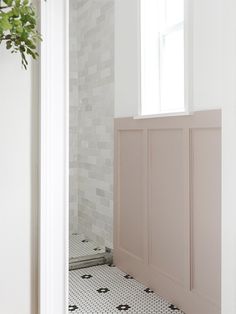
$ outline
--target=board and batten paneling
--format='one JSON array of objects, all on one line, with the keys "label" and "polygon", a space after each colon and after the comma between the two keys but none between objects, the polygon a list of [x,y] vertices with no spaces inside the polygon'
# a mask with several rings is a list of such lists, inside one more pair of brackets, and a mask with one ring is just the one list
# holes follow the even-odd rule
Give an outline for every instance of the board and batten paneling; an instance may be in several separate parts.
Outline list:
[{"label": "board and batten paneling", "polygon": [[191,131],[191,180],[192,184],[191,191],[191,219],[192,223],[191,234],[192,242],[191,249],[192,259],[191,287],[193,291],[208,298],[214,302],[219,303],[220,297],[220,278],[218,274],[220,274],[220,264],[219,260],[220,254],[221,228],[220,224],[221,184],[221,148],[220,141],[221,137],[220,130],[215,128],[209,129],[195,129]]},{"label": "board and batten paneling", "polygon": [[[143,229],[142,227],[144,215],[143,211],[144,203],[143,193],[144,171],[143,140],[144,136],[142,131],[137,130],[133,130],[127,133],[125,131],[120,133],[120,161],[121,165],[120,172],[120,207],[124,209],[120,213],[119,219],[120,227],[124,232],[119,234],[119,241],[122,248],[128,252],[129,252],[138,259],[143,260],[144,256]],[[132,151],[129,150],[132,145]],[[136,185],[132,183],[136,181]],[[125,193],[129,190],[129,194]]]},{"label": "board and batten paneling", "polygon": [[[184,286],[185,278],[185,272],[186,256],[185,251],[187,234],[186,229],[182,227],[186,222],[186,216],[184,182],[184,177],[185,173],[184,168],[184,149],[185,145],[184,140],[184,133],[182,129],[165,130],[153,130],[149,131],[149,213],[148,217],[149,235],[149,264],[159,271]],[[171,251],[167,252],[170,247]]]},{"label": "board and batten paneling", "polygon": [[115,119],[115,182],[114,257],[116,265],[184,310],[188,314],[220,314],[220,303],[221,229],[221,112],[216,110],[201,112],[197,112],[192,115],[179,117],[168,117],[136,120],[131,118],[123,118]]}]

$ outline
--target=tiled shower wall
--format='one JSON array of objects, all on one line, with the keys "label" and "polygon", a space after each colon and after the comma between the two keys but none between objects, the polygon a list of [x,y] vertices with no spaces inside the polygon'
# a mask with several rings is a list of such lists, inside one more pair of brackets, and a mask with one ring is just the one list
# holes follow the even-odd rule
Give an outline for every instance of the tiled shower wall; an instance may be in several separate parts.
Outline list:
[{"label": "tiled shower wall", "polygon": [[70,0],[70,233],[82,233],[99,244],[112,247],[113,229],[113,128],[114,106],[114,0]]}]

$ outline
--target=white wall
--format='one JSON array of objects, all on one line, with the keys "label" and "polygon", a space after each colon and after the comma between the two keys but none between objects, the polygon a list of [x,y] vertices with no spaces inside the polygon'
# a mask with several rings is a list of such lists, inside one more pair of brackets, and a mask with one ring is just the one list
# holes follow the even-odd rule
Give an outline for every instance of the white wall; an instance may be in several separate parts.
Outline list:
[{"label": "white wall", "polygon": [[35,147],[37,143],[37,137],[33,138],[35,125],[37,128],[37,120],[34,121],[34,125],[32,128],[32,122],[35,117],[32,108],[32,72],[30,68],[27,72],[22,70],[19,57],[12,55],[4,49],[2,44],[0,48],[0,71],[1,75],[0,88],[0,204],[0,246],[1,250],[0,263],[0,312],[6,314],[12,314],[16,313],[27,314],[35,314],[32,303],[36,302],[36,292],[35,288],[36,280],[36,274],[35,269],[36,265],[34,261],[36,257],[34,234],[33,229],[37,230],[34,224],[35,218],[34,208],[35,204],[33,199],[36,175],[32,170],[33,164],[32,162],[36,152]]},{"label": "white wall", "polygon": [[[220,59],[220,33],[221,17],[220,4],[221,0],[193,0],[193,105],[194,111],[220,108],[219,98],[220,84],[220,69],[219,65]],[[139,86],[139,75],[138,62],[139,58],[138,51],[138,4],[139,0],[116,0],[115,17],[116,15],[115,30],[115,84],[115,116],[120,117],[137,115],[138,111],[139,95],[138,96]]]},{"label": "white wall", "polygon": [[138,109],[139,97],[138,93],[139,89],[139,78],[138,59],[139,61],[138,53],[139,47],[137,27],[138,27],[138,0],[115,0],[115,117],[121,117],[137,115]]},{"label": "white wall", "polygon": [[236,8],[236,4],[235,0],[222,0],[222,27],[221,31],[222,45],[222,87],[223,121],[223,164],[222,162],[223,169],[222,210],[222,314],[236,314],[236,226],[236,200],[235,196],[236,186],[236,20],[235,16]]}]

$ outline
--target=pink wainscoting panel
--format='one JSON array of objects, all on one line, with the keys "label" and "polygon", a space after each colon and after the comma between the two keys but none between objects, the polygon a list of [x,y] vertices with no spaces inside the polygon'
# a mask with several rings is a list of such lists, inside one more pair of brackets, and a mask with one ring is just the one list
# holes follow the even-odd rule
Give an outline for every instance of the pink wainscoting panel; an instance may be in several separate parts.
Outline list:
[{"label": "pink wainscoting panel", "polygon": [[116,265],[156,291],[163,296],[180,307],[188,314],[220,314],[220,258],[221,190],[221,111],[213,111],[199,112],[189,116],[135,120],[131,118],[125,118],[115,119],[115,184],[114,255]]},{"label": "pink wainscoting panel", "polygon": [[120,182],[119,185],[119,200],[120,204],[119,221],[119,230],[123,231],[118,234],[119,247],[134,255],[136,257],[142,260],[144,259],[144,251],[145,244],[143,240],[143,234],[144,230],[142,225],[144,220],[144,210],[143,212],[144,204],[143,188],[144,176],[144,155],[143,146],[144,136],[142,130],[131,130],[127,131],[121,131],[119,138],[119,164],[118,166],[120,170],[119,177]]},{"label": "pink wainscoting panel", "polygon": [[149,133],[149,192],[150,197],[149,201],[149,263],[159,272],[184,286],[186,277],[185,275],[186,257],[186,240],[188,237],[185,226],[186,222],[185,194],[184,177],[185,173],[184,168],[184,150],[185,146],[184,133],[182,129],[151,130]]},{"label": "pink wainscoting panel", "polygon": [[220,301],[220,262],[211,262],[214,261],[219,261],[220,257],[221,225],[221,147],[221,129],[213,128],[211,129],[193,129],[191,132],[191,144],[190,148],[191,154],[191,194],[192,206],[191,210],[192,220],[192,243],[191,247],[192,255],[192,270],[191,287],[194,292],[218,304]]}]

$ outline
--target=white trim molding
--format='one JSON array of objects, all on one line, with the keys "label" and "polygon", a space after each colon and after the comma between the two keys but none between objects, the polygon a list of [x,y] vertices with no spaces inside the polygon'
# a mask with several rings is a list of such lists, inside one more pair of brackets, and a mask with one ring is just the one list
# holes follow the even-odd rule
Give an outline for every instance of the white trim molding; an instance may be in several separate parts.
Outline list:
[{"label": "white trim molding", "polygon": [[41,148],[40,156],[41,158],[40,195],[40,289],[39,314],[65,314],[68,310],[68,228],[68,157],[68,110],[69,106],[68,87],[69,83],[68,68],[68,0],[47,1],[41,0],[41,29],[43,40],[41,47]]}]

